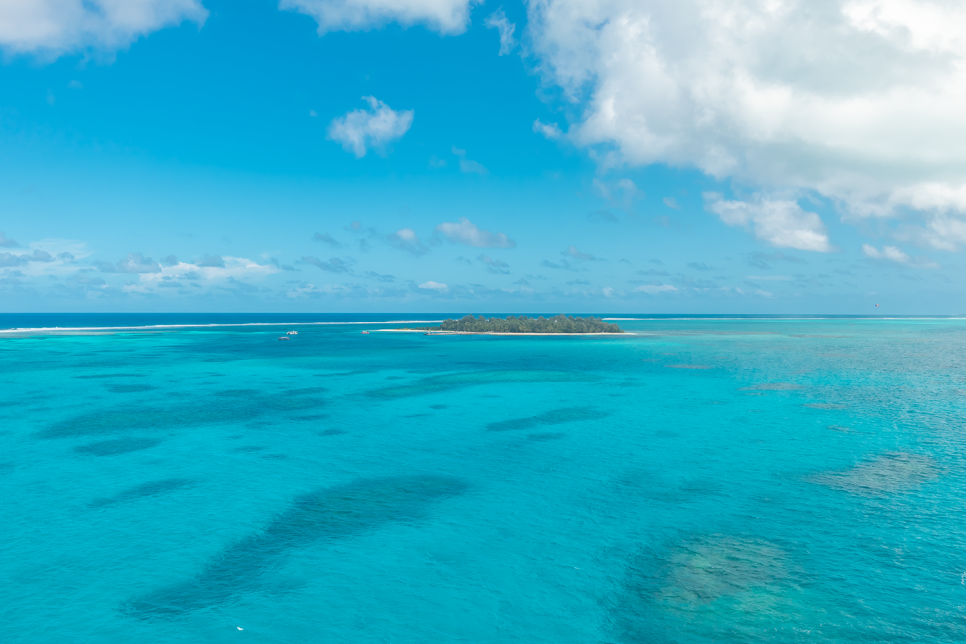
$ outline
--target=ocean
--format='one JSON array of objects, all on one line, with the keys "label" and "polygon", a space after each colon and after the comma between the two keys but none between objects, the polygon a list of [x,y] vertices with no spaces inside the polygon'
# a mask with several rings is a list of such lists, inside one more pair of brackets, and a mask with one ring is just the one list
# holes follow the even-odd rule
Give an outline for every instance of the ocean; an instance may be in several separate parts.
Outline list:
[{"label": "ocean", "polygon": [[11,643],[384,642],[673,643],[724,642],[966,642],[966,432],[966,319],[656,317],[616,321],[634,335],[599,337],[434,336],[381,332],[393,320],[440,320],[438,315],[0,315],[0,327],[98,327],[98,331],[0,333],[0,526],[0,640]]}]

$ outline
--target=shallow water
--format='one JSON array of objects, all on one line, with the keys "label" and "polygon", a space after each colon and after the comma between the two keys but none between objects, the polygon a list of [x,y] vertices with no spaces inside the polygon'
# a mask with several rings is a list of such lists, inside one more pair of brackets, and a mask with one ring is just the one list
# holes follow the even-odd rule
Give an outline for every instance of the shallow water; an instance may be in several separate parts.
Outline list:
[{"label": "shallow water", "polygon": [[[966,532],[963,527],[966,388],[966,322],[955,320],[662,320],[619,322],[635,336],[538,338],[361,333],[358,325],[307,326],[285,343],[277,327],[181,328],[164,332],[0,337],[0,514],[5,536],[0,555],[0,614],[4,642],[311,642],[907,642],[966,641]],[[36,316],[11,326],[62,326]]]}]

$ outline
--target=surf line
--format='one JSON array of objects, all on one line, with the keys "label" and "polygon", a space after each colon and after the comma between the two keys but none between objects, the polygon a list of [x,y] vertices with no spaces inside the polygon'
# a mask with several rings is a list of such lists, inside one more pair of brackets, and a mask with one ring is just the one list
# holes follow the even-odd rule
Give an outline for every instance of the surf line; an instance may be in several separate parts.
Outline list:
[{"label": "surf line", "polygon": [[334,322],[319,322],[239,323],[187,324],[173,325],[116,326],[108,327],[44,327],[0,329],[0,333],[51,332],[91,331],[133,330],[196,328],[246,327],[253,326],[302,326],[325,325],[382,325],[389,324],[442,323],[444,320],[393,320],[376,322],[358,321]]}]

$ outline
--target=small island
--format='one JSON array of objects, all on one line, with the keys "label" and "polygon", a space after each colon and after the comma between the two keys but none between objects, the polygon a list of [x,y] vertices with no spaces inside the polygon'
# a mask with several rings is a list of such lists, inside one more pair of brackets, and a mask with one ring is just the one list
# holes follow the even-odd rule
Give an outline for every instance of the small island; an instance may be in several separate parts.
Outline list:
[{"label": "small island", "polygon": [[605,322],[599,318],[593,317],[578,318],[573,316],[558,315],[548,318],[541,317],[534,318],[527,316],[510,316],[506,318],[487,318],[481,315],[478,319],[470,314],[458,320],[448,319],[442,322],[439,327],[425,327],[406,330],[440,333],[501,334],[620,334],[625,332],[617,325]]}]

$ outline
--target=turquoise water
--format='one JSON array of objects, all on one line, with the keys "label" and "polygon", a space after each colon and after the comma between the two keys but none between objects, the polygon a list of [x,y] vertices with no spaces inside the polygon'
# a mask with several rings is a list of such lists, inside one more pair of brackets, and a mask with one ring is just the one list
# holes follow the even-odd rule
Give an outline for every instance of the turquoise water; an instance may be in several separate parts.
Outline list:
[{"label": "turquoise water", "polygon": [[0,336],[0,526],[0,625],[3,642],[682,642],[946,642],[966,640],[966,510],[963,415],[966,410],[966,320],[677,320],[619,321],[634,336],[523,338],[361,332],[359,324],[303,326],[289,342],[275,339],[288,327],[219,327],[86,335]]}]

